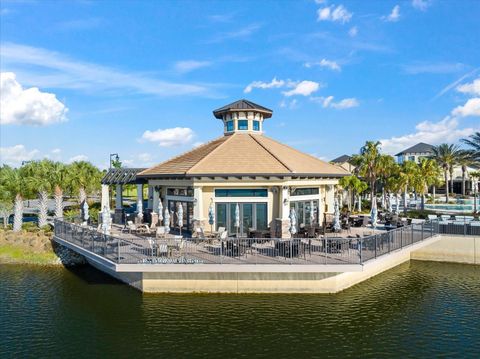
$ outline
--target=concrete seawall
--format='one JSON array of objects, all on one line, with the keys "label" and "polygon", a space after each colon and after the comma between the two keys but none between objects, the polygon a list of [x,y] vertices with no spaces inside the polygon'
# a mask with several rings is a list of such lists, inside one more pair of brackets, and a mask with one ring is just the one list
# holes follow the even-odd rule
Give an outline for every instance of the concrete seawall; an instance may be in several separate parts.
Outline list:
[{"label": "concrete seawall", "polygon": [[416,250],[411,253],[411,259],[418,260],[448,262],[472,264],[480,264],[480,236],[464,236],[442,235],[440,240]]},{"label": "concrete seawall", "polygon": [[228,265],[224,264],[212,265],[188,265],[176,264],[170,265],[116,264],[72,244],[66,241],[66,246],[83,254],[91,265],[130,285],[143,292],[149,293],[188,292],[211,293],[337,293],[412,259],[476,264],[480,264],[480,237],[436,235],[423,241],[371,260],[361,265]]}]

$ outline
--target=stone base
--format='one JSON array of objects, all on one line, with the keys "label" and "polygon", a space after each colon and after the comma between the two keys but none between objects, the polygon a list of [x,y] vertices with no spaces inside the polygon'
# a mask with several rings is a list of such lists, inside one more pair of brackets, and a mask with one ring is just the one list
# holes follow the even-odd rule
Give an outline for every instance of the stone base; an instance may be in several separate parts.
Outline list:
[{"label": "stone base", "polygon": [[123,224],[124,220],[124,210],[122,209],[115,209],[115,211],[113,217],[113,223],[118,224]]},{"label": "stone base", "polygon": [[290,228],[290,219],[284,220],[277,218],[272,222],[271,229],[271,237],[274,238],[291,238],[291,234],[289,230]]}]

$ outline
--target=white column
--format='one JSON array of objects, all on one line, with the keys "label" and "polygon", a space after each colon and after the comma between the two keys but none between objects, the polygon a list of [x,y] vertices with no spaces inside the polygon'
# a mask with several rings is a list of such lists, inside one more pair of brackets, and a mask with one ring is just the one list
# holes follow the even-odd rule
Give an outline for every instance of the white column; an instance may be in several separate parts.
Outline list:
[{"label": "white column", "polygon": [[[153,187],[153,201],[152,208],[153,212],[158,213],[158,207],[160,196],[159,192]],[[163,213],[162,214],[163,216]]]},{"label": "white column", "polygon": [[280,211],[281,219],[283,220],[287,220],[289,219],[290,205],[289,187],[287,186],[282,186],[281,190],[280,199]]},{"label": "white column", "polygon": [[328,207],[328,209],[327,213],[333,213],[334,208],[334,194],[335,196],[334,186],[332,185],[327,185],[326,188],[326,203]]},{"label": "white column", "polygon": [[143,184],[137,184],[137,213],[143,213]]},{"label": "white column", "polygon": [[105,184],[102,184],[101,187],[101,209],[102,211],[105,206],[109,209],[110,209],[109,192],[109,185]]},{"label": "white column", "polygon": [[149,209],[153,209],[153,194],[154,190],[152,186],[148,186],[148,199],[147,208]]},{"label": "white column", "polygon": [[203,192],[202,187],[194,187],[194,208],[193,219],[196,220],[202,220],[204,219],[203,214]]},{"label": "white column", "polygon": [[123,200],[122,196],[122,192],[123,190],[122,185],[118,184],[116,186],[116,197],[115,208],[118,209],[122,209],[123,205],[122,204]]}]

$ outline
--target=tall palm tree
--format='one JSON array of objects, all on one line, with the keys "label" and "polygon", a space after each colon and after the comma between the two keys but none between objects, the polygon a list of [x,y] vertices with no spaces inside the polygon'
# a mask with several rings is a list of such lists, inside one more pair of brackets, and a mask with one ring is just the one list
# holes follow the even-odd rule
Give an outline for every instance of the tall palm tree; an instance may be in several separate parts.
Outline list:
[{"label": "tall palm tree", "polygon": [[49,160],[45,159],[40,161],[34,161],[29,163],[24,166],[24,170],[27,177],[26,182],[27,186],[31,192],[37,192],[39,201],[38,208],[39,212],[38,219],[38,226],[41,228],[47,225],[48,205],[48,196],[53,190],[53,162]]},{"label": "tall palm tree", "polygon": [[473,152],[475,157],[477,161],[480,161],[480,132],[477,131],[466,139],[462,139],[461,141],[469,146]]},{"label": "tall palm tree", "polygon": [[474,203],[474,213],[478,212],[477,211],[477,200],[478,184],[478,180],[480,180],[480,171],[470,172],[470,178],[472,178],[473,185]]},{"label": "tall palm tree", "polygon": [[406,213],[408,208],[407,201],[407,196],[409,188],[413,187],[413,184],[418,173],[418,167],[416,163],[412,161],[405,161],[402,165],[400,169],[399,177],[401,182],[403,186],[403,193],[404,191],[403,199],[404,213]]},{"label": "tall palm tree", "polygon": [[72,163],[69,167],[68,172],[68,181],[71,191],[78,191],[78,201],[81,206],[87,200],[87,193],[92,191],[96,189],[100,186],[101,172],[98,168],[94,166],[90,163],[85,161],[77,161]]},{"label": "tall palm tree", "polygon": [[[446,199],[447,204],[449,200],[448,175],[449,171],[453,171],[453,167],[455,163],[457,157],[460,150],[458,145],[444,143],[439,145],[432,148],[433,152],[433,158],[437,163],[443,170],[444,174],[445,185]],[[453,192],[453,178],[452,181],[451,188]]]},{"label": "tall palm tree", "polygon": [[476,163],[474,151],[466,150],[461,150],[457,159],[457,163],[461,166],[462,174],[462,195],[465,196],[466,194],[466,176],[468,167],[475,164]]},{"label": "tall palm tree", "polygon": [[440,174],[440,169],[437,164],[433,159],[429,159],[423,158],[418,165],[418,170],[416,171],[416,175],[413,182],[415,191],[421,195],[421,209],[424,210],[425,208],[425,196],[430,186],[434,185],[438,178]]},{"label": "tall palm tree", "polygon": [[64,204],[63,206],[64,189],[67,185],[68,171],[68,166],[67,166],[60,162],[54,162],[52,168],[52,179],[54,187],[55,209],[55,218],[63,218],[63,210]]},{"label": "tall palm tree", "polygon": [[360,155],[353,155],[352,161],[357,167],[359,175],[367,180],[370,186],[371,202],[371,207],[376,206],[376,202],[375,197],[376,189],[375,185],[378,177],[379,170],[380,148],[380,142],[367,141],[360,151]]},{"label": "tall palm tree", "polygon": [[0,168],[0,188],[4,196],[14,203],[14,214],[13,231],[18,232],[22,229],[23,219],[23,201],[26,196],[28,196],[28,189],[25,183],[25,177],[22,169],[17,169],[5,165]]},{"label": "tall palm tree", "polygon": [[387,179],[392,175],[398,170],[398,166],[395,161],[393,157],[389,155],[381,154],[378,160],[378,177],[382,184],[382,189],[383,203],[386,203],[386,196],[387,194],[385,189],[386,185]]}]

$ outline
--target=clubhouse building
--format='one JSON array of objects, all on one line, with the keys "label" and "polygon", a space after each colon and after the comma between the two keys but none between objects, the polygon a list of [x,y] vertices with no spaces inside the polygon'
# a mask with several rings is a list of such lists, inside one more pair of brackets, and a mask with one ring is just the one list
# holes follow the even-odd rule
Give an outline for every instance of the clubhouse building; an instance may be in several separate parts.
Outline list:
[{"label": "clubhouse building", "polygon": [[[164,208],[170,209],[173,227],[175,223],[175,214],[180,204],[183,208],[184,228],[192,231],[201,226],[206,233],[224,226],[230,234],[237,233],[247,237],[250,231],[269,231],[272,237],[288,238],[290,225],[289,214],[291,208],[295,208],[298,226],[321,225],[328,214],[333,213],[336,185],[341,177],[349,175],[348,171],[338,166],[330,164],[263,135],[264,121],[272,117],[272,110],[243,99],[222,107],[212,112],[215,118],[222,122],[224,135],[190,151],[147,169],[111,169],[102,182],[105,186],[117,184],[117,211],[121,210],[121,184],[136,183],[139,187],[148,186],[147,213],[157,213],[160,200]],[[239,229],[235,225],[237,203],[240,211]],[[102,200],[107,201],[108,191],[103,190]],[[209,223],[209,212],[213,212],[213,224]],[[131,171],[124,175],[118,171]]]}]

